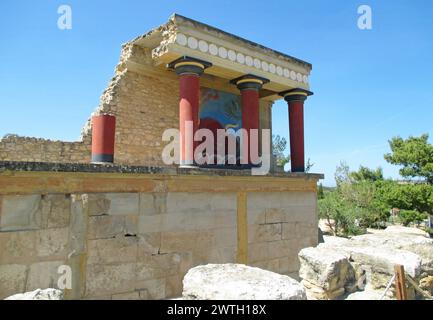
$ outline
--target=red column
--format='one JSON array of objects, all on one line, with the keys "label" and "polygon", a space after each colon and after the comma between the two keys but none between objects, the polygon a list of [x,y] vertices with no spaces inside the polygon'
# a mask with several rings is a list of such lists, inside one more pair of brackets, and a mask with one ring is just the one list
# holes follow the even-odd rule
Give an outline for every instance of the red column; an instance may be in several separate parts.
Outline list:
[{"label": "red column", "polygon": [[[247,136],[242,138],[242,164],[252,165],[251,152],[251,129],[259,129],[259,90],[262,88],[263,84],[270,80],[252,75],[244,75],[244,76],[231,80],[231,83],[236,84],[241,93],[242,115],[242,128],[246,130]],[[259,150],[258,141],[256,141],[257,145],[257,150]]]},{"label": "red column", "polygon": [[[180,85],[179,119],[179,127],[181,136],[180,155],[180,165],[194,165],[193,153],[195,144],[193,140],[194,134],[198,127],[199,94],[200,87],[199,82],[199,76],[195,74],[181,74],[179,79]],[[188,127],[188,122],[192,124],[192,132]]]},{"label": "red column", "polygon": [[294,172],[305,172],[304,136],[304,102],[308,96],[314,93],[304,89],[297,88],[281,93],[288,104],[289,121],[290,143],[291,171]]},{"label": "red column", "polygon": [[114,160],[114,153],[115,131],[115,117],[110,115],[99,115],[92,117],[92,162],[101,163],[112,163]]},{"label": "red column", "polygon": [[194,141],[194,135],[198,127],[198,121],[200,86],[199,79],[204,70],[211,65],[210,63],[197,59],[189,57],[181,57],[168,65],[169,68],[174,69],[179,76],[179,94],[180,98],[179,107],[179,112],[180,148],[180,160],[179,162],[181,166],[189,166],[194,165],[194,148],[196,144]]},{"label": "red column", "polygon": [[259,129],[259,94],[257,89],[252,89],[251,88],[247,89],[241,90],[242,117],[242,128],[246,130],[247,134],[246,139],[243,139],[243,159],[248,159],[248,164],[251,164],[251,154],[249,146],[251,138],[250,131],[251,133],[251,129]]},{"label": "red column", "polygon": [[303,113],[304,105],[304,101],[292,101],[288,102],[289,108],[289,120],[290,142],[291,166],[291,172],[304,172],[305,170],[304,140],[304,118]]}]

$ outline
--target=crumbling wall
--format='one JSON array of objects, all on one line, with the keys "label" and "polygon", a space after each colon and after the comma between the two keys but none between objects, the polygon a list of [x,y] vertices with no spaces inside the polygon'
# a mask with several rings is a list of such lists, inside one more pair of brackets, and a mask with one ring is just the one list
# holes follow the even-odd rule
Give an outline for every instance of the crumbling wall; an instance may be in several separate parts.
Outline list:
[{"label": "crumbling wall", "polygon": [[8,135],[0,139],[0,161],[18,161],[41,162],[61,162],[66,163],[71,162],[82,163],[86,163],[90,161],[90,141],[86,140],[75,142],[53,141],[54,140],[25,137],[23,137],[16,135]]}]

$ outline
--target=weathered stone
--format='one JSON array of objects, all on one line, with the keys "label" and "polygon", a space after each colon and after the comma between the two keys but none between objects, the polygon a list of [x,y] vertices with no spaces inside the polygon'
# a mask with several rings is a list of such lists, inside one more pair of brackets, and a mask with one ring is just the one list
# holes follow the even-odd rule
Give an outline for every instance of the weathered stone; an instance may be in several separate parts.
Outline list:
[{"label": "weathered stone", "polygon": [[36,253],[35,251],[37,231],[22,231],[18,232],[0,232],[0,261],[3,263],[24,263],[30,260],[34,257]]},{"label": "weathered stone", "polygon": [[136,263],[120,263],[122,264],[110,265],[87,265],[86,286],[86,296],[101,296],[108,293],[110,294],[126,292],[134,288],[136,281]]},{"label": "weathered stone", "polygon": [[433,295],[433,276],[428,276],[423,278],[422,278],[419,283],[419,287],[423,290],[427,291],[430,295]]},{"label": "weathered stone", "polygon": [[137,280],[146,280],[156,278],[160,278],[166,276],[170,276],[179,273],[180,269],[179,269],[181,261],[181,255],[177,253],[167,254],[145,255],[140,256],[137,265]]},{"label": "weathered stone", "polygon": [[389,226],[383,231],[386,233],[395,233],[402,234],[417,235],[429,238],[429,234],[426,232],[417,228],[413,228],[401,226]]},{"label": "weathered stone", "polygon": [[327,291],[334,291],[344,287],[349,282],[355,282],[355,275],[353,267],[350,264],[347,256],[336,252],[332,249],[322,248],[318,248],[306,248],[301,250],[298,255],[300,260],[300,266],[299,274],[301,278]]},{"label": "weathered stone", "polygon": [[68,246],[69,232],[69,228],[62,228],[58,229],[46,229],[37,231],[37,236],[36,251],[38,257],[59,256],[65,256],[67,252]]},{"label": "weathered stone", "polygon": [[0,207],[0,231],[15,231],[37,229],[41,226],[41,195],[13,195],[11,196],[2,196],[2,203]]},{"label": "weathered stone", "polygon": [[[367,297],[370,291],[383,290],[389,282],[394,272],[395,265],[403,265],[406,273],[416,279],[427,277],[433,266],[432,239],[423,236],[417,231],[404,228],[400,234],[398,227],[387,231],[376,231],[372,234],[367,234],[346,239],[324,236],[325,242],[314,248],[309,248],[301,251],[300,255],[301,265],[300,275],[311,288],[306,291],[313,291],[316,296],[327,294],[327,287],[316,278],[320,276],[320,270],[315,270],[313,261],[323,256],[341,255],[349,258],[350,263],[355,272],[355,281],[347,280],[343,285],[346,293],[352,293],[360,289],[365,289],[366,293],[360,297]],[[303,252],[308,252],[314,259],[310,261],[302,259]],[[414,289],[410,288],[407,293],[411,297],[415,297]],[[389,295],[394,294],[394,287],[390,288]],[[304,271],[309,269],[311,272]],[[354,294],[353,298],[358,297]]]},{"label": "weathered stone", "polygon": [[44,220],[43,225],[49,228],[61,228],[66,227],[69,225],[71,205],[70,197],[62,194],[63,195],[47,195],[43,196],[42,201],[42,215]]},{"label": "weathered stone", "polygon": [[104,239],[88,240],[88,249],[87,264],[107,264],[119,262],[133,262],[137,260],[138,244],[138,239],[135,237],[127,237],[119,236],[114,238]]},{"label": "weathered stone", "polygon": [[190,299],[215,300],[221,299],[226,300],[306,300],[305,291],[299,283],[287,276],[280,275],[269,271],[237,264],[209,264],[196,267],[188,271],[183,281],[183,297]]},{"label": "weathered stone", "polygon": [[26,274],[27,267],[25,265],[11,264],[4,265],[0,265],[0,299],[4,299],[4,298],[19,292],[24,292],[25,288]]},{"label": "weathered stone", "polygon": [[104,196],[110,203],[109,209],[107,212],[108,215],[138,215],[139,211],[139,194],[135,193],[108,193]]},{"label": "weathered stone", "polygon": [[125,216],[89,216],[88,233],[88,238],[93,239],[110,238],[120,234],[125,234]]},{"label": "weathered stone", "polygon": [[253,225],[248,225],[248,242],[251,243],[258,242],[273,241],[282,240],[282,223],[273,223],[275,224]]},{"label": "weathered stone", "polygon": [[6,300],[63,300],[63,293],[61,290],[49,288],[47,289],[37,289],[33,291],[20,294],[16,294],[5,299]]},{"label": "weathered stone", "polygon": [[49,261],[45,262],[38,262],[30,265],[26,287],[26,291],[30,291],[35,290],[39,288],[56,288],[58,285],[58,280],[61,275],[58,271],[59,266],[64,264],[64,261]]},{"label": "weathered stone", "polygon": [[140,290],[140,295],[141,297],[143,291],[143,295],[147,298],[144,299],[157,300],[164,299],[166,296],[166,279],[164,278],[161,278],[157,279],[153,279],[141,281],[138,281],[135,286],[136,290]]}]

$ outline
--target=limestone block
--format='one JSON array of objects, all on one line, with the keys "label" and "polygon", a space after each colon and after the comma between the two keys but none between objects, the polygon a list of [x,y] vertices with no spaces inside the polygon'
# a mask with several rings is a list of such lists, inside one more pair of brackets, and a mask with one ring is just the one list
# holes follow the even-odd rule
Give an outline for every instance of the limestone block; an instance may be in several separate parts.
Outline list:
[{"label": "limestone block", "polygon": [[26,272],[27,268],[25,265],[11,264],[5,265],[0,265],[0,299],[3,299],[9,296],[19,293],[24,292],[25,290]]},{"label": "limestone block", "polygon": [[134,214],[138,215],[139,211],[139,193],[108,193],[104,196],[110,203],[110,207],[107,213],[109,215],[134,215]]},{"label": "limestone block", "polygon": [[237,228],[235,227],[227,227],[223,228],[216,228],[212,230],[212,231],[214,235],[215,242],[215,246],[220,247],[236,246],[237,244]]},{"label": "limestone block", "polygon": [[42,201],[42,213],[43,219],[47,222],[42,224],[48,228],[61,228],[66,227],[69,225],[71,205],[70,197],[62,194],[60,195],[47,195],[43,196]]},{"label": "limestone block", "polygon": [[295,249],[297,249],[294,244],[293,241],[287,240],[276,240],[278,241],[267,242],[268,259],[272,259],[286,257],[292,256],[296,256],[298,251]]},{"label": "limestone block", "polygon": [[298,222],[292,222],[290,223],[283,223],[282,226],[282,239],[286,240],[290,240],[295,239],[298,237],[297,230],[297,226]]},{"label": "limestone block", "polygon": [[98,194],[89,194],[89,216],[108,215],[137,215],[139,212],[139,193],[104,193]]},{"label": "limestone block", "polygon": [[211,195],[208,193],[197,193],[169,192],[167,195],[167,213],[178,213],[176,214],[184,213],[188,213],[211,212]]},{"label": "limestone block", "polygon": [[266,209],[251,207],[253,208],[249,207],[247,209],[247,220],[249,224],[265,224],[266,218],[265,220],[266,214]]},{"label": "limestone block", "polygon": [[248,210],[253,209],[259,210],[259,209],[263,210],[271,208],[281,208],[281,200],[285,195],[287,193],[275,192],[270,193],[264,192],[251,192],[253,193],[248,193],[247,198],[247,206]]},{"label": "limestone block", "polygon": [[161,233],[161,252],[178,252],[191,251],[196,249],[200,247],[207,248],[214,247],[214,234],[204,231],[169,231]]},{"label": "limestone block", "polygon": [[135,289],[140,291],[140,296],[142,291],[146,291],[146,298],[152,300],[157,300],[164,299],[166,296],[166,279],[164,278],[160,278],[158,279],[153,279],[142,281],[138,281],[135,286]]},{"label": "limestone block", "polygon": [[277,208],[268,208],[266,209],[265,210],[265,222],[266,224],[273,223],[280,223],[285,222],[285,217],[284,213],[281,209]]},{"label": "limestone block", "polygon": [[179,275],[176,275],[172,276],[166,277],[166,285],[165,292],[166,298],[174,298],[182,296],[182,292],[183,288],[182,284],[183,276]]},{"label": "limestone block", "polygon": [[122,264],[108,265],[101,265],[97,264],[91,265],[87,265],[86,274],[86,296],[103,296],[101,295],[120,293],[130,291],[134,288],[136,281],[136,263],[120,263]]},{"label": "limestone block", "polygon": [[37,229],[40,227],[42,218],[41,211],[41,195],[12,195],[10,196],[2,196],[2,202],[0,208],[0,231],[13,231]]},{"label": "limestone block", "polygon": [[58,279],[62,275],[58,273],[58,267],[64,264],[64,261],[48,261],[46,262],[40,262],[34,263],[30,265],[26,287],[26,291],[30,291],[35,290],[39,288],[58,288]]},{"label": "limestone block", "polygon": [[282,223],[276,223],[274,224],[252,225],[248,225],[248,243],[271,241],[282,240]]},{"label": "limestone block", "polygon": [[302,249],[299,253],[300,267],[299,274],[301,278],[318,287],[327,292],[331,292],[345,287],[347,283],[355,281],[355,272],[346,255],[334,251],[332,248],[320,248],[322,247]]},{"label": "limestone block", "polygon": [[21,231],[19,232],[0,232],[0,261],[3,263],[18,263],[16,262],[24,263],[31,260],[35,257],[36,235],[37,231]]},{"label": "limestone block", "polygon": [[88,222],[88,238],[91,239],[110,238],[115,236],[119,234],[124,234],[125,230],[125,216],[90,216]]},{"label": "limestone block", "polygon": [[179,269],[182,258],[180,254],[176,253],[165,253],[167,254],[145,255],[141,255],[137,264],[137,280],[145,280],[163,277],[173,275],[179,273],[180,269]]},{"label": "limestone block", "polygon": [[97,215],[107,215],[110,209],[110,200],[105,197],[105,194],[95,193],[91,193],[89,194],[88,195],[88,211],[90,216]]},{"label": "limestone block", "polygon": [[315,192],[301,192],[297,191],[299,192],[285,192],[283,197],[282,195],[281,200],[281,207],[283,208],[287,208],[295,206],[315,206],[317,201],[317,197]]},{"label": "limestone block", "polygon": [[316,206],[308,205],[303,206],[299,205],[301,206],[295,206],[285,207],[281,209],[284,213],[284,222],[292,223],[294,222],[298,222],[311,223],[317,220],[317,208]]},{"label": "limestone block", "polygon": [[125,222],[124,229],[124,234],[127,235],[134,236],[138,234],[138,225],[139,217],[136,215],[125,215],[124,218],[125,219],[124,224]]},{"label": "limestone block", "polygon": [[237,254],[237,246],[233,246],[229,247],[218,247],[210,248],[206,249],[204,248],[200,250],[193,250],[193,262],[195,265],[205,263],[215,263],[219,264],[224,263],[235,263]]},{"label": "limestone block", "polygon": [[137,235],[138,241],[138,255],[145,254],[156,254],[160,251],[161,245],[161,233],[157,232],[153,232],[149,233],[141,234]]},{"label": "limestone block", "polygon": [[183,296],[188,299],[217,300],[304,300],[306,299],[305,289],[296,281],[290,277],[248,266],[237,264],[223,264],[219,265],[211,264],[194,267],[188,271],[183,281]]},{"label": "limestone block", "polygon": [[160,232],[164,230],[163,225],[163,216],[167,216],[166,215],[162,215],[158,214],[159,215],[151,215],[147,216],[141,215],[138,218],[138,224],[137,228],[139,234],[142,234],[154,232]]},{"label": "limestone block", "polygon": [[237,195],[234,193],[230,193],[224,192],[226,193],[214,193],[207,196],[210,196],[210,206],[212,211],[236,211],[237,205]]},{"label": "limestone block", "polygon": [[225,210],[227,211],[219,212],[213,212],[213,216],[211,221],[208,223],[204,225],[208,226],[205,228],[217,228],[232,227],[236,227],[237,223],[237,214],[235,210]]},{"label": "limestone block", "polygon": [[140,193],[140,215],[151,215],[162,214],[167,213],[167,193]]},{"label": "limestone block", "polygon": [[268,260],[268,253],[269,255],[268,249],[268,245],[265,241],[260,243],[250,243],[248,246],[248,261],[251,263]]},{"label": "limestone block", "polygon": [[106,264],[120,262],[133,262],[137,260],[138,241],[137,237],[130,237],[118,236],[114,238],[102,239],[88,240],[87,264]]},{"label": "limestone block", "polygon": [[338,288],[334,290],[328,290],[328,291],[304,279],[300,282],[306,290],[306,292],[308,300],[334,300],[338,298],[341,298],[345,292],[345,288]]},{"label": "limestone block", "polygon": [[418,277],[421,270],[421,258],[416,254],[408,251],[389,248],[353,246],[350,250],[351,259],[363,265],[368,265],[373,266],[373,273],[384,273],[388,275],[394,274],[394,266],[397,264],[403,265],[406,273],[413,277]]},{"label": "limestone block", "polygon": [[296,271],[291,269],[291,266],[289,260],[292,258],[284,257],[279,259],[278,258],[279,264],[279,273],[288,275],[290,273],[294,271]]},{"label": "limestone block", "polygon": [[38,257],[59,256],[64,256],[67,254],[69,234],[69,228],[59,228],[57,229],[46,229],[37,231],[37,236],[36,251]]}]

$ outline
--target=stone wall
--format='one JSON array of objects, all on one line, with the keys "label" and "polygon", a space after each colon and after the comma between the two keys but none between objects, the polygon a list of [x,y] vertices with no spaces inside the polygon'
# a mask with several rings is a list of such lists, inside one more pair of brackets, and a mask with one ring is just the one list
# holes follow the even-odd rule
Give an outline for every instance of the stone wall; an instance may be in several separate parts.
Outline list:
[{"label": "stone wall", "polygon": [[[66,265],[72,267],[72,289],[64,291],[67,299],[121,299],[125,298],[144,299],[157,299],[180,296],[182,288],[182,279],[189,268],[202,264],[215,263],[241,262],[289,275],[298,271],[298,253],[301,248],[317,245],[317,223],[315,182],[300,176],[296,178],[269,177],[175,176],[89,173],[65,174],[62,183],[58,179],[64,173],[16,173],[0,175],[0,298],[17,293],[38,288],[57,287],[59,265]],[[245,213],[240,205],[239,191],[245,195]],[[1,188],[10,180],[15,182],[9,189]],[[15,194],[19,185],[23,194]],[[42,180],[48,184],[41,185]],[[238,240],[245,237],[247,241]]]},{"label": "stone wall", "polygon": [[90,140],[85,140],[77,142],[51,141],[53,140],[24,137],[13,135],[8,135],[0,139],[0,161],[17,161],[40,162],[80,163],[86,163],[90,161],[91,155],[91,144]]},{"label": "stone wall", "polygon": [[[92,115],[109,114],[116,116],[115,154],[114,162],[118,164],[129,165],[164,166],[161,155],[163,148],[168,142],[162,142],[162,135],[165,129],[179,127],[178,121],[179,85],[177,77],[172,71],[166,71],[161,74],[155,74],[142,69],[146,65],[149,69],[152,64],[149,52],[145,49],[129,43],[123,46],[120,61],[115,71],[115,75],[110,81],[107,88],[101,96],[99,105]],[[0,161],[19,161],[87,163],[91,160],[91,123],[90,118],[82,129],[80,141],[74,142],[51,141],[51,140],[14,136],[7,136],[0,140]],[[261,128],[269,128],[271,119],[270,114],[270,102],[261,100]]]}]

